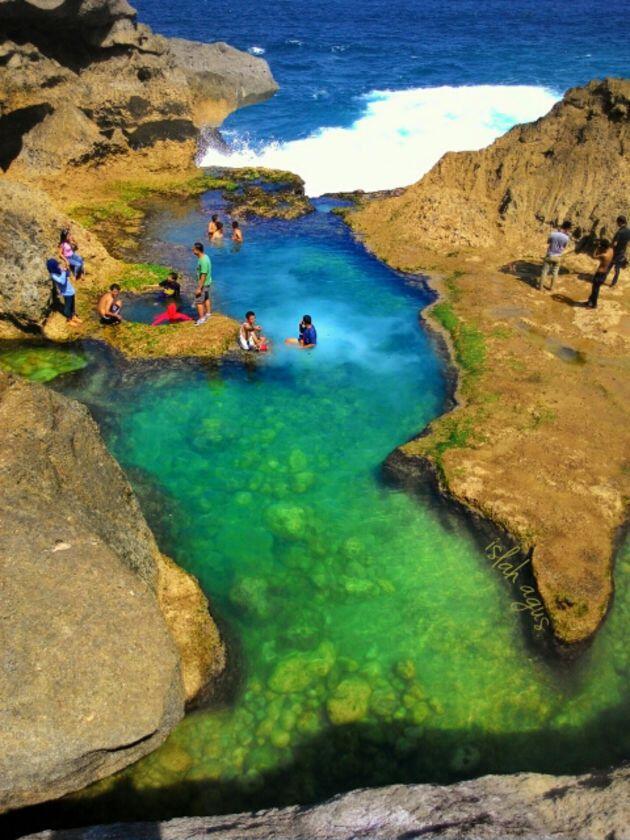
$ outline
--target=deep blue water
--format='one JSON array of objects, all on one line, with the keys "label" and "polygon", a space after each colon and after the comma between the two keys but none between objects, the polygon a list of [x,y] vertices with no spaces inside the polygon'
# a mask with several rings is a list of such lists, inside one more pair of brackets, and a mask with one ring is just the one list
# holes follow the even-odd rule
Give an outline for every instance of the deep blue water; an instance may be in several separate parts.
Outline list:
[{"label": "deep blue water", "polygon": [[[368,114],[376,91],[406,91],[449,86],[436,97],[442,108],[438,111],[413,97],[393,103],[349,142],[362,157],[352,181],[364,179],[366,188],[394,185],[373,179],[373,169],[393,169],[392,176],[409,183],[448,148],[475,148],[493,139],[480,131],[481,123],[491,127],[495,135],[515,122],[535,118],[549,109],[549,93],[557,97],[569,87],[606,75],[629,75],[630,42],[617,14],[605,12],[592,0],[580,0],[564,5],[543,4],[537,0],[487,0],[484,4],[467,0],[394,0],[387,5],[373,0],[354,3],[342,0],[322,0],[318,5],[304,0],[277,0],[273,5],[247,0],[211,4],[208,0],[181,0],[174,4],[158,0],[138,0],[139,17],[161,33],[200,40],[224,40],[241,49],[262,50],[282,88],[272,101],[240,111],[229,118],[225,127],[235,146],[259,151],[273,141],[284,142],[313,137],[325,127],[347,128]],[[303,169],[315,192],[337,186],[309,171],[309,159],[326,156],[329,167],[342,158],[346,170],[353,157],[338,145],[345,138],[327,136],[325,143],[292,151],[270,161]],[[491,86],[468,101],[468,113],[458,113],[462,93],[449,88]],[[407,138],[420,157],[415,172],[412,157],[400,162],[401,143]],[[425,156],[421,152],[428,132],[443,135],[443,142]],[[497,86],[525,85],[536,90],[517,90],[495,102]],[[489,104],[490,114],[484,114],[479,102]],[[397,134],[387,140],[384,135],[393,128]],[[348,186],[341,174],[339,188]],[[418,143],[419,122],[424,130]]]}]

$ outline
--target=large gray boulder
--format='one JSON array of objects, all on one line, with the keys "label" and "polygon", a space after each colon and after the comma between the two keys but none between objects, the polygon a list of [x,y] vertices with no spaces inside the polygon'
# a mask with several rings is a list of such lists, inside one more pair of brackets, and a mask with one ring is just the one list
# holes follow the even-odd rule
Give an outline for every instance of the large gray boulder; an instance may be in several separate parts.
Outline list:
[{"label": "large gray boulder", "polygon": [[615,772],[566,777],[532,774],[489,776],[450,786],[428,785],[398,785],[379,789],[354,791],[318,805],[303,807],[297,806],[238,815],[181,819],[160,823],[120,824],[72,830],[42,831],[23,840],[153,840],[157,837],[163,840],[270,840],[410,840],[417,837],[426,840],[600,840],[623,840],[628,837],[630,771],[619,767]]},{"label": "large gray boulder", "polygon": [[[121,769],[159,746],[184,713],[187,688],[182,679],[182,658],[195,691],[202,690],[205,677],[216,676],[224,665],[223,648],[198,585],[181,570],[167,568],[122,471],[106,449],[87,408],[50,390],[1,374],[0,379],[0,582],[2,597],[0,613],[0,733],[0,812],[58,797]],[[177,611],[178,628],[169,622],[163,604]]]},{"label": "large gray boulder", "polygon": [[229,111],[264,101],[279,90],[266,61],[236,49],[223,42],[205,43],[171,37],[168,42],[168,49],[178,67],[184,71],[192,94],[193,109],[197,126],[215,122],[212,103],[225,103],[225,110]]}]

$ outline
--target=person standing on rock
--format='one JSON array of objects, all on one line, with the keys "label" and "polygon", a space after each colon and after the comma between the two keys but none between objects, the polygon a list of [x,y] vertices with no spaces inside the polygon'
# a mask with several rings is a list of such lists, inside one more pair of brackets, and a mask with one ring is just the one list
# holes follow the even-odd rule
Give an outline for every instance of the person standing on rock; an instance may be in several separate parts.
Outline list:
[{"label": "person standing on rock", "polygon": [[605,281],[613,260],[614,252],[609,240],[603,238],[599,244],[594,256],[599,262],[598,266],[592,280],[592,289],[591,294],[585,305],[590,308],[597,308],[599,294],[601,287]]},{"label": "person standing on rock", "polygon": [[[547,288],[551,291],[558,276],[562,258],[570,241],[570,231],[572,227],[572,223],[567,220],[562,223],[561,227],[557,229],[549,236],[547,252],[543,262],[543,265],[538,287],[541,290]],[[545,286],[546,277],[551,274],[550,286]]]},{"label": "person standing on rock", "polygon": [[63,297],[63,313],[69,325],[73,326],[77,326],[81,323],[81,319],[75,314],[75,290],[70,279],[70,270],[62,268],[57,259],[48,259],[46,263],[46,267],[54,284],[55,292],[61,297]]},{"label": "person standing on rock", "polygon": [[617,220],[618,229],[613,238],[612,245],[614,254],[612,259],[613,277],[611,283],[611,287],[616,285],[618,281],[621,269],[627,266],[626,250],[630,239],[630,229],[627,224],[626,216],[620,215]]},{"label": "person standing on rock", "polygon": [[204,247],[202,243],[196,242],[193,247],[193,253],[197,258],[197,265],[196,269],[197,279],[197,286],[195,294],[195,300],[198,316],[195,325],[200,326],[210,318],[211,312],[210,288],[212,283],[211,268],[211,262],[208,256],[204,252]]}]

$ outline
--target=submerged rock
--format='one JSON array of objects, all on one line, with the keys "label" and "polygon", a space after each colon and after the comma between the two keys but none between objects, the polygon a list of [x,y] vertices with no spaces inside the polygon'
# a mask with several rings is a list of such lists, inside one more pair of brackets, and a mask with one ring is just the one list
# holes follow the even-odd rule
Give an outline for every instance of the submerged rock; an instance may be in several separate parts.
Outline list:
[{"label": "submerged rock", "polygon": [[330,642],[322,642],[317,648],[306,653],[297,652],[291,654],[279,663],[273,672],[269,681],[269,687],[274,691],[282,694],[302,692],[327,676],[334,664],[335,658],[335,648]]},{"label": "submerged rock", "polygon": [[362,720],[367,716],[371,691],[370,684],[358,677],[349,677],[339,683],[327,704],[327,713],[332,724],[337,725],[356,723]]}]

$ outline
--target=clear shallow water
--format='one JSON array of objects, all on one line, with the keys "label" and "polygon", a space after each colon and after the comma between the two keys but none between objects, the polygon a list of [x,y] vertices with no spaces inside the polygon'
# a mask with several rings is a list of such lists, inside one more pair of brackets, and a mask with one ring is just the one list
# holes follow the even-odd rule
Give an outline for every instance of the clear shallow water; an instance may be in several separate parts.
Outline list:
[{"label": "clear shallow water", "polygon": [[[630,65],[630,43],[616,13],[604,14],[594,0],[578,0],[560,12],[536,0],[489,0],[483,4],[472,0],[394,0],[386,6],[376,0],[324,0],[315,6],[307,0],[279,0],[271,7],[253,0],[215,4],[207,0],[182,0],[176,4],[152,0],[137,0],[140,17],[161,33],[199,40],[225,40],[240,48],[265,55],[282,89],[269,103],[241,110],[229,118],[223,129],[237,153],[233,164],[263,162],[300,172],[312,194],[341,189],[398,187],[414,181],[446,150],[478,148],[515,123],[540,117],[566,89],[606,75],[627,76]],[[204,158],[208,164],[222,162],[215,151]]]},{"label": "clear shallow water", "polygon": [[[527,644],[522,622],[511,606],[514,596],[458,519],[381,481],[380,465],[391,449],[439,413],[445,396],[441,368],[417,319],[417,309],[428,301],[419,283],[394,274],[357,247],[336,217],[321,212],[294,223],[250,223],[243,249],[212,252],[216,295],[222,309],[238,317],[251,304],[275,345],[273,352],[253,365],[227,364],[215,369],[188,363],[104,367],[100,356],[85,370],[57,381],[63,390],[91,404],[101,421],[109,446],[127,470],[163,549],[200,578],[230,641],[231,671],[219,706],[189,715],[158,752],[70,802],[46,807],[45,822],[90,822],[241,810],[271,804],[312,801],[351,787],[406,781],[447,781],[483,773],[528,770],[571,772],[616,762],[628,753],[626,696],[629,658],[623,635],[630,611],[629,558],[619,560],[615,608],[591,649],[575,664],[551,662]],[[210,204],[184,218],[159,217],[154,226],[179,264],[189,266],[188,245],[202,231]],[[310,309],[322,342],[315,352],[290,351],[279,342]]]}]

